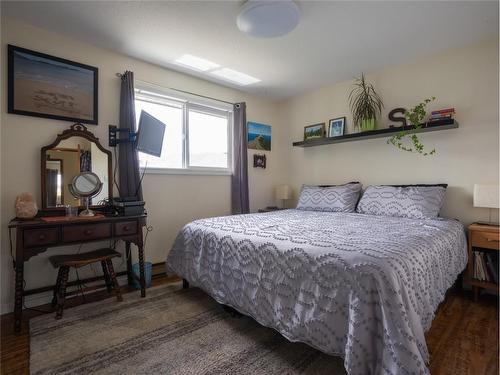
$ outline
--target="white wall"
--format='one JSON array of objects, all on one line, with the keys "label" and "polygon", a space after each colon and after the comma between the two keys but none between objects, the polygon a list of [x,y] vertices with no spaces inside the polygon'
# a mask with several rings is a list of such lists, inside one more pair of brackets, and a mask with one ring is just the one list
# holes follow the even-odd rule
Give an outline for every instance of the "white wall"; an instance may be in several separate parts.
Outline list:
[{"label": "white wall", "polygon": [[[249,166],[250,202],[252,212],[263,206],[274,204],[273,187],[278,184],[285,183],[288,175],[285,153],[287,146],[286,132],[280,125],[278,112],[274,103],[234,90],[92,46],[82,42],[26,25],[10,19],[2,18],[1,53],[2,79],[7,77],[7,43],[99,67],[99,126],[88,126],[106,147],[108,124],[117,124],[119,115],[119,99],[120,81],[114,73],[130,70],[134,72],[137,79],[167,87],[172,87],[233,102],[245,101],[247,105],[247,119],[272,125],[272,151],[266,152],[269,166],[264,170]],[[7,222],[15,216],[14,201],[18,194],[25,191],[33,193],[40,205],[40,147],[52,142],[56,136],[72,123],[17,115],[6,114],[7,99],[6,85],[2,85],[1,146],[1,208],[1,231],[2,235],[1,250],[1,294],[2,312],[12,309],[13,293],[13,272],[10,258],[7,234]],[[146,175],[143,182],[144,196],[147,203],[148,222],[154,229],[147,238],[146,259],[153,262],[163,262],[177,232],[185,224],[193,219],[230,213],[230,176]],[[54,249],[31,259],[25,266],[25,277],[28,289],[52,284],[57,276],[46,258],[50,255],[75,250],[69,247]],[[85,245],[83,251],[91,249],[94,245]],[[249,162],[251,164],[253,152],[249,151]]]},{"label": "white wall", "polygon": [[[425,157],[401,151],[386,143],[386,138],[375,139],[305,148],[292,147],[289,151],[292,168],[291,180],[296,192],[302,183],[342,183],[355,180],[367,184],[449,183],[442,215],[460,219],[466,224],[476,220],[488,220],[488,209],[472,208],[472,193],[474,183],[487,183],[498,184],[499,172],[499,150],[498,39],[483,43],[446,52],[434,57],[417,60],[411,63],[367,74],[368,81],[372,82],[384,101],[385,107],[381,117],[380,127],[388,127],[388,112],[397,107],[411,108],[427,97],[435,96],[437,100],[430,105],[429,109],[455,107],[459,128],[450,130],[421,134],[422,141],[429,149],[436,148],[437,155]],[[347,132],[353,131],[347,98],[353,82],[349,81],[320,89],[291,99],[283,103],[280,108],[286,123],[290,127],[289,142],[302,140],[304,125],[327,122],[331,118],[347,116]]]}]

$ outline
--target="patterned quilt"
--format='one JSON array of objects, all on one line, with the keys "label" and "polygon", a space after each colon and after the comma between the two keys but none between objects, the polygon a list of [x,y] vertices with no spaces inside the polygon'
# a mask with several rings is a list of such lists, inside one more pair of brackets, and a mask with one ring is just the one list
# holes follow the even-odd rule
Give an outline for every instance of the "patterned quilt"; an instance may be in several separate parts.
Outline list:
[{"label": "patterned quilt", "polygon": [[465,267],[467,259],[466,240],[463,225],[457,221],[445,219],[413,219],[375,216],[353,213],[316,212],[293,210],[284,210],[275,212],[210,218],[191,222],[180,231],[167,260],[167,268],[205,291],[220,303],[229,305],[258,321],[262,325],[274,328],[289,340],[304,342],[328,354],[342,356],[348,374],[427,374],[429,357],[424,334],[430,327],[434,314],[446,291]]}]

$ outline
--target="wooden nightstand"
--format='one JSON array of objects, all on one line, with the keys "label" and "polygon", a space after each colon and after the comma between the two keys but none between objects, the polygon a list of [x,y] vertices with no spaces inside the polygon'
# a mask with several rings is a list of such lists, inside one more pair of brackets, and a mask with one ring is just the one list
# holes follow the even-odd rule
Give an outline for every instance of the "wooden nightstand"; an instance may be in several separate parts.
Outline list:
[{"label": "wooden nightstand", "polygon": [[500,287],[497,283],[489,281],[481,281],[475,278],[474,277],[475,262],[474,253],[479,252],[498,258],[499,254],[499,226],[487,225],[474,223],[474,224],[469,225],[468,230],[469,235],[468,242],[468,263],[466,271],[466,283],[472,286],[475,300],[477,300],[480,289],[486,289],[498,292]]},{"label": "wooden nightstand", "polygon": [[261,213],[271,212],[276,211],[283,210],[283,208],[273,207],[267,207],[265,208],[259,209],[258,212]]}]

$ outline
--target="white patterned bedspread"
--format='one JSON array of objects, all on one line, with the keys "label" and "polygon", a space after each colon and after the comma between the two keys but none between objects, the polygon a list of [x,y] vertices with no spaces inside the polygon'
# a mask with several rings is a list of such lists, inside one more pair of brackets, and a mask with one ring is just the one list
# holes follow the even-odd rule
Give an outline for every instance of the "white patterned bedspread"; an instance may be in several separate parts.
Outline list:
[{"label": "white patterned bedspread", "polygon": [[467,259],[466,240],[463,226],[458,221],[445,219],[411,219],[375,216],[352,213],[313,212],[294,210],[285,210],[268,213],[218,217],[194,221],[181,230],[167,259],[168,269],[205,291],[220,303],[229,305],[257,320],[262,325],[274,328],[291,341],[304,342],[326,353],[343,357],[348,374],[426,374],[429,357],[423,332],[430,328],[434,314],[446,291],[465,267]]}]

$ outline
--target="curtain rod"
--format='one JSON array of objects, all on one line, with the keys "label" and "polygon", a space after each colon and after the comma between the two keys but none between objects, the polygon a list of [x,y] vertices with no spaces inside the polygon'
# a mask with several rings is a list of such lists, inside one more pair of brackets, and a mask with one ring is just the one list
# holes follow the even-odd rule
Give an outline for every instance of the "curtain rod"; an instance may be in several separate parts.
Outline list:
[{"label": "curtain rod", "polygon": [[[207,96],[194,93],[170,87],[166,87],[162,86],[149,82],[137,79],[135,80],[142,83],[143,83],[161,88],[164,88],[178,92],[195,96],[216,101],[221,102],[232,105],[240,104],[239,103],[235,103]],[[119,73],[115,73],[117,77],[122,78],[123,74]]]}]

